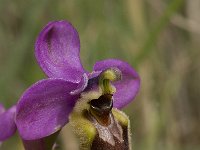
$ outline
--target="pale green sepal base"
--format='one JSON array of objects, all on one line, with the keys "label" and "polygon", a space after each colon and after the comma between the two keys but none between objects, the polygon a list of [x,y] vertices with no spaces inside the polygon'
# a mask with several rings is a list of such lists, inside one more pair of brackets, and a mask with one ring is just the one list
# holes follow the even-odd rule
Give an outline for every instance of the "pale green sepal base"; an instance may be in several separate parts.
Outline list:
[{"label": "pale green sepal base", "polygon": [[80,141],[80,150],[89,150],[94,139],[96,134],[96,130],[92,123],[82,115],[79,114],[74,112],[70,116],[70,125],[72,126],[73,130],[73,131],[78,137]]}]

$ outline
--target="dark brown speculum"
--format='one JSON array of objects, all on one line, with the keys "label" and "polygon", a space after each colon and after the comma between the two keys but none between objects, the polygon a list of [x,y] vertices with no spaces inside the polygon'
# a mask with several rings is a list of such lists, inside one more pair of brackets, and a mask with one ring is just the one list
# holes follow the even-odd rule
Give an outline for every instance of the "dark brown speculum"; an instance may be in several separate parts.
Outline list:
[{"label": "dark brown speculum", "polygon": [[98,99],[91,100],[90,103],[90,113],[98,122],[100,124],[103,126],[108,126],[110,123],[110,117],[109,115],[112,109],[113,105],[112,99],[112,95],[111,94],[101,95]]},{"label": "dark brown speculum", "polygon": [[91,145],[91,150],[131,150],[129,149],[128,132],[128,127],[118,122],[112,113],[113,102],[111,94],[105,94],[96,99],[89,102],[90,106],[90,110],[86,112],[86,116],[92,123],[95,126],[97,133]]}]

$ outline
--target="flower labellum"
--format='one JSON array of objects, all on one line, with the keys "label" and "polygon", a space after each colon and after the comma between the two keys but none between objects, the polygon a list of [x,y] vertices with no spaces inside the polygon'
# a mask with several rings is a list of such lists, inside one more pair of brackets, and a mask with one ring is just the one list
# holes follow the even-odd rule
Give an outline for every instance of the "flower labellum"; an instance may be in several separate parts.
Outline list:
[{"label": "flower labellum", "polygon": [[120,70],[116,68],[110,68],[101,72],[99,76],[90,80],[91,84],[94,84],[97,80],[97,85],[98,87],[94,90],[90,89],[88,92],[87,89],[83,91],[80,97],[75,106],[73,111],[70,116],[70,123],[73,127],[74,131],[80,139],[80,148],[83,149],[99,150],[103,149],[116,150],[130,150],[129,120],[127,116],[123,113],[117,109],[113,109],[113,95],[116,91],[115,87],[110,83],[116,81],[121,80],[122,75]]},{"label": "flower labellum", "polygon": [[[24,92],[16,105],[14,111],[6,111],[0,106],[0,131],[5,131],[0,133],[0,142],[5,140],[11,136],[17,128],[18,132],[24,143],[25,150],[47,150],[52,149],[56,138],[62,128],[69,122],[73,128],[74,131],[80,140],[80,149],[87,149],[96,150],[100,149],[119,150],[131,150],[130,142],[129,119],[120,109],[129,104],[135,97],[139,91],[140,83],[140,78],[136,71],[126,62],[116,59],[108,59],[96,62],[91,73],[90,73],[83,68],[79,54],[80,52],[80,42],[78,33],[74,27],[67,21],[53,21],[46,25],[39,35],[35,44],[35,53],[36,59],[41,68],[48,77],[37,82],[30,87]],[[11,128],[4,128],[6,124]]]}]

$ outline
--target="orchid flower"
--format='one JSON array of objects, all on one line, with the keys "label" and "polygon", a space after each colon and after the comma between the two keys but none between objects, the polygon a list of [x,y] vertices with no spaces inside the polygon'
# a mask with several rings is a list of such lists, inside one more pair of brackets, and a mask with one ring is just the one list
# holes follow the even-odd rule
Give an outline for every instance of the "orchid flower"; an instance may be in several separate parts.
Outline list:
[{"label": "orchid flower", "polygon": [[91,73],[85,70],[82,65],[80,59],[80,42],[78,33],[74,27],[67,21],[55,21],[47,24],[38,36],[35,46],[35,55],[38,63],[48,78],[38,81],[30,87],[24,92],[16,105],[6,111],[0,106],[0,141],[3,141],[12,135],[17,128],[19,134],[23,141],[26,150],[47,150],[51,149],[56,137],[64,126],[69,122],[73,128],[74,132],[80,139],[80,149],[90,149],[92,150],[100,148],[107,149],[119,149],[123,150],[130,149],[129,124],[129,119],[120,109],[129,104],[135,97],[138,92],[140,85],[140,78],[136,71],[127,63],[123,61],[115,59],[109,59],[96,62]]}]

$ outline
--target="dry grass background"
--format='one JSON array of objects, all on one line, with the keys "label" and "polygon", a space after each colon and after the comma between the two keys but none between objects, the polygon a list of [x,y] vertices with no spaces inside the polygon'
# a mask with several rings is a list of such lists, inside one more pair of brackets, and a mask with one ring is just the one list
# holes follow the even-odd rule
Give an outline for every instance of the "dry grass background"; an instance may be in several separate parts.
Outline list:
[{"label": "dry grass background", "polygon": [[[23,91],[33,83],[45,77],[35,61],[34,54],[34,42],[39,32],[46,23],[53,20],[67,19],[77,28],[81,41],[81,56],[83,64],[88,70],[92,70],[92,64],[97,60],[108,58],[118,58],[127,61],[134,66],[141,76],[141,91],[135,100],[123,110],[130,116],[131,121],[132,137],[134,150],[200,150],[200,144],[200,68],[200,30],[199,26],[200,22],[200,0],[103,0],[99,1],[87,0],[85,1],[79,0],[0,0],[0,102],[4,104],[7,108],[16,103]],[[59,139],[65,150],[77,150],[77,144],[68,126],[63,132]],[[17,134],[2,145],[1,150],[22,150],[21,142]]]}]

